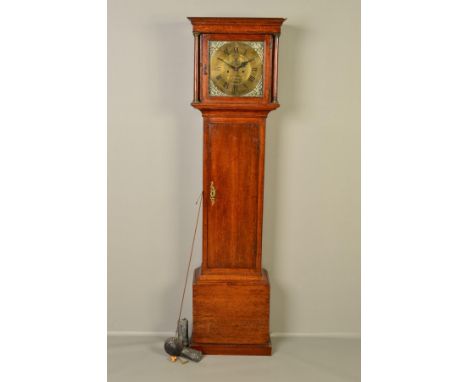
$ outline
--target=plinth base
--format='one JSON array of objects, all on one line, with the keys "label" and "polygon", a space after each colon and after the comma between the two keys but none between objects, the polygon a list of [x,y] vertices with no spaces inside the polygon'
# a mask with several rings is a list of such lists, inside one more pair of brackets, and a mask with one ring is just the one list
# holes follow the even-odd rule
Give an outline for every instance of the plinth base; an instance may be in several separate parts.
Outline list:
[{"label": "plinth base", "polygon": [[271,355],[271,346],[269,332],[269,310],[270,288],[267,271],[263,270],[262,277],[255,280],[207,280],[200,276],[200,268],[195,270],[193,286],[193,319],[192,346],[206,354],[245,355]]},{"label": "plinth base", "polygon": [[191,347],[201,351],[205,354],[212,355],[250,355],[271,356],[272,352],[271,342],[269,340],[267,344],[250,345],[242,344],[202,344],[192,343]]}]

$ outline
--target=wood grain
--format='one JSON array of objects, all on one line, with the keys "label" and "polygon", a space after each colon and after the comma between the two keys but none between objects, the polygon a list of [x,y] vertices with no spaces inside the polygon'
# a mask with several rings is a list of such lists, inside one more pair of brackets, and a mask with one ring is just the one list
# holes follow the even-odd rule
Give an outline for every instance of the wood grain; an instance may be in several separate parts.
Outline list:
[{"label": "wood grain", "polygon": [[259,160],[260,130],[258,124],[237,122],[235,120],[228,122],[207,122],[206,127],[208,138],[208,156],[206,165],[207,171],[206,177],[209,184],[213,181],[216,191],[216,201],[205,204],[208,217],[208,224],[207,235],[208,245],[207,268],[245,268],[254,269],[256,265],[258,213],[257,209],[259,196],[257,184],[259,175]]},{"label": "wood grain", "polygon": [[238,344],[203,344],[193,343],[191,346],[196,349],[201,351],[205,354],[216,355],[241,355],[264,356],[272,356],[272,349],[271,342],[264,344],[252,344],[248,345]]},{"label": "wood grain", "polygon": [[242,18],[220,17],[188,17],[193,26],[193,30],[202,33],[229,33],[233,34],[242,33],[256,33],[271,34],[280,32],[282,23],[287,19],[283,18]]},{"label": "wood grain", "polygon": [[193,99],[193,103],[197,103],[200,101],[199,88],[200,81],[199,78],[199,73],[200,51],[200,33],[198,32],[193,32],[194,38],[194,82]]},{"label": "wood grain", "polygon": [[[192,106],[203,113],[203,247],[202,266],[195,271],[193,285],[193,323],[192,346],[201,350],[206,354],[272,355],[269,333],[270,288],[267,272],[262,269],[262,237],[266,117],[279,106],[277,102],[278,52],[278,38],[284,18],[215,18],[191,17],[194,34],[199,34],[199,40],[195,42],[194,99]],[[261,97],[209,96],[209,59],[208,46],[210,40],[227,41],[264,41],[263,93]],[[213,204],[210,198],[211,183],[216,188],[216,197]]]},{"label": "wood grain", "polygon": [[194,297],[192,345],[230,345],[259,345],[263,347],[268,346],[270,341],[269,334],[269,315],[270,287],[267,272],[263,271],[261,280],[227,281],[207,281],[200,280],[200,269],[198,268],[194,275],[193,293]]}]

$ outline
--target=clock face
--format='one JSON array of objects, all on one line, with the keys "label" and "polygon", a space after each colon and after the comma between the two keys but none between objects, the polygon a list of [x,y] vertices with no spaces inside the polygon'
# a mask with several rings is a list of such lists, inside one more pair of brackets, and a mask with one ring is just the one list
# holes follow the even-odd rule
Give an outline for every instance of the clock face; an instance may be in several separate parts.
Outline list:
[{"label": "clock face", "polygon": [[210,41],[209,49],[210,53],[210,67],[209,92],[211,96],[259,97],[263,96],[263,42],[255,41]]}]

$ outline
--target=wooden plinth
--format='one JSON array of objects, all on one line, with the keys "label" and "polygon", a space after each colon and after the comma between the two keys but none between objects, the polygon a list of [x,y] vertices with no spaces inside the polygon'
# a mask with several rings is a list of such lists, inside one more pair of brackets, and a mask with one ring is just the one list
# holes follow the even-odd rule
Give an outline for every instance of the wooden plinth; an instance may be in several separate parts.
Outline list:
[{"label": "wooden plinth", "polygon": [[272,352],[271,344],[269,341],[267,344],[257,345],[249,345],[237,344],[233,345],[214,344],[200,344],[192,343],[191,347],[201,351],[205,354],[214,355],[252,355],[267,356],[271,356]]},{"label": "wooden plinth", "polygon": [[200,269],[195,269],[193,288],[193,320],[192,347],[200,350],[205,354],[246,355],[271,355],[271,346],[269,334],[269,310],[270,288],[267,271],[263,270],[260,278],[254,279],[225,280],[205,279],[200,276]]}]

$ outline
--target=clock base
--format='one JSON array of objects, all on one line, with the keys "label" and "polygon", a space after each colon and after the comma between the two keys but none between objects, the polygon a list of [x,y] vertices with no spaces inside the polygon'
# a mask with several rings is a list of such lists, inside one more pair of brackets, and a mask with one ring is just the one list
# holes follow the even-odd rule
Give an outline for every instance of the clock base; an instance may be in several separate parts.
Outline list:
[{"label": "clock base", "polygon": [[200,276],[200,268],[196,268],[194,276],[193,289],[193,323],[192,346],[206,354],[245,355],[271,355],[271,345],[269,333],[269,316],[270,286],[266,270],[262,270],[262,275],[257,279],[233,280],[207,280]]},{"label": "clock base", "polygon": [[210,355],[250,355],[267,356],[271,356],[272,350],[270,339],[267,344],[252,344],[248,345],[242,344],[202,344],[192,343],[191,347],[201,351],[205,354]]}]

